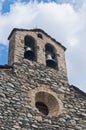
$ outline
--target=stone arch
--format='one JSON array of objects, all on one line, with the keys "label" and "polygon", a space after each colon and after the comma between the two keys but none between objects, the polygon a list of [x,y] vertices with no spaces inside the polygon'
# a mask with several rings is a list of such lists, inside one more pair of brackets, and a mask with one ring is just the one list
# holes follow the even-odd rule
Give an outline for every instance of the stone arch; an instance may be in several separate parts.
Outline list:
[{"label": "stone arch", "polygon": [[[62,111],[63,105],[61,101],[58,97],[59,96],[48,87],[50,86],[41,86],[43,87],[38,87],[33,90],[30,90],[29,95],[29,97],[31,101],[31,105],[33,110],[35,110],[36,109],[44,115],[52,117],[53,116],[58,116]],[[37,105],[38,103],[38,107]]]},{"label": "stone arch", "polygon": [[[40,103],[41,110],[40,110],[42,114],[43,112],[44,115],[48,115],[55,116],[59,111],[59,104],[57,99],[51,94],[46,92],[41,91],[37,93],[36,92],[35,99],[35,103],[37,103],[37,102],[45,104],[46,108],[44,109],[44,106],[43,108],[41,104]],[[44,114],[43,111],[43,109],[44,110]]]}]

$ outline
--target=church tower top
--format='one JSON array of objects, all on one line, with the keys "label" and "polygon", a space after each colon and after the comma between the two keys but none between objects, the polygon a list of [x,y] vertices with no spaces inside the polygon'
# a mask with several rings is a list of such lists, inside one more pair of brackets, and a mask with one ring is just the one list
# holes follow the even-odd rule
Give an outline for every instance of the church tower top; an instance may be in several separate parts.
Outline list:
[{"label": "church tower top", "polygon": [[30,61],[38,63],[39,65],[43,65],[47,68],[49,68],[55,70],[56,70],[57,73],[60,73],[60,75],[63,75],[67,77],[66,67],[65,58],[65,52],[66,48],[60,43],[58,42],[53,38],[47,34],[47,33],[40,29],[30,29],[32,30],[20,29],[14,28],[8,38],[9,42],[9,52],[8,61],[9,65],[11,65],[15,63],[19,63],[21,64],[23,60],[28,60],[28,62]]},{"label": "church tower top", "polygon": [[[34,29],[29,29],[31,30],[25,29],[14,28],[11,32],[8,38],[9,41],[10,39],[15,32],[18,31],[23,31],[21,32],[25,31],[32,32],[30,31],[35,32],[39,32],[44,34],[48,37],[52,39],[51,40],[55,42],[61,46],[62,46],[65,51],[66,49],[61,43],[57,41],[49,35],[43,30],[38,28]],[[40,36],[39,35],[39,37],[40,37]]]}]

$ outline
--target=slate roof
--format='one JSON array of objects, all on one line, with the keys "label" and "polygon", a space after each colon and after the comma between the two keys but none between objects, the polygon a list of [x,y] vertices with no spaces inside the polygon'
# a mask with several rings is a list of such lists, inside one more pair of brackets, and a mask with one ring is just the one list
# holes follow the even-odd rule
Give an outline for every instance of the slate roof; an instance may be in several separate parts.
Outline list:
[{"label": "slate roof", "polygon": [[4,65],[0,65],[0,69],[12,69],[14,67],[11,65],[6,64]]},{"label": "slate roof", "polygon": [[81,90],[77,87],[73,85],[70,85],[70,89],[73,89],[82,95],[86,97],[86,93],[85,92]]},{"label": "slate roof", "polygon": [[13,33],[17,31],[27,31],[38,32],[42,32],[43,33],[50,38],[51,38],[51,40],[55,42],[61,46],[61,48],[62,46],[65,51],[66,49],[61,43],[57,41],[45,32],[44,30],[40,29],[36,28],[38,29],[33,29],[27,30],[29,29],[24,29],[14,28],[11,32],[8,38],[8,40],[9,40]]}]

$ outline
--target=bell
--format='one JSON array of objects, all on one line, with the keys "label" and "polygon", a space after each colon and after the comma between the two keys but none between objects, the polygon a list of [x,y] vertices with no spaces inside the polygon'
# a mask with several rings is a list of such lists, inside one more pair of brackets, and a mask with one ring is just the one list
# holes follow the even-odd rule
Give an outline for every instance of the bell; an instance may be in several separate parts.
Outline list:
[{"label": "bell", "polygon": [[24,57],[29,60],[34,60],[35,59],[35,55],[33,49],[30,47],[26,47],[25,50]]},{"label": "bell", "polygon": [[56,67],[56,63],[55,58],[54,60],[51,54],[47,54],[46,57],[46,62],[47,66],[54,68]]}]

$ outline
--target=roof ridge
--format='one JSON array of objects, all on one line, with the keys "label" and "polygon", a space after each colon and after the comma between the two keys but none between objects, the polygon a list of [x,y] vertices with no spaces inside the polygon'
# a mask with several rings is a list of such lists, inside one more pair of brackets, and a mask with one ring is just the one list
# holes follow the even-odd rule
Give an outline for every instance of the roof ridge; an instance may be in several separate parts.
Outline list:
[{"label": "roof ridge", "polygon": [[39,28],[31,29],[30,30],[26,29],[16,28],[14,28],[11,32],[8,38],[8,40],[9,40],[12,34],[16,31],[31,31],[35,32],[36,31],[41,32],[48,36],[50,39],[51,37],[51,41],[52,40],[58,44],[62,47],[63,47],[64,50],[66,50],[66,46],[65,48],[61,43],[57,41],[49,35],[43,30]]}]

